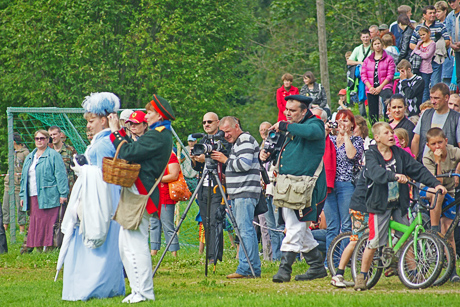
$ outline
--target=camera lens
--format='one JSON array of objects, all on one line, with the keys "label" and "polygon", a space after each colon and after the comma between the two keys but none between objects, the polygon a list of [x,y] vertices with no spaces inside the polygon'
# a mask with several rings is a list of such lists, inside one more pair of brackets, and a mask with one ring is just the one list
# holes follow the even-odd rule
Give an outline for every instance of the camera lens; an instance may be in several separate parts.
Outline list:
[{"label": "camera lens", "polygon": [[270,130],[268,134],[268,135],[270,138],[274,138],[276,135],[276,131],[272,130]]}]

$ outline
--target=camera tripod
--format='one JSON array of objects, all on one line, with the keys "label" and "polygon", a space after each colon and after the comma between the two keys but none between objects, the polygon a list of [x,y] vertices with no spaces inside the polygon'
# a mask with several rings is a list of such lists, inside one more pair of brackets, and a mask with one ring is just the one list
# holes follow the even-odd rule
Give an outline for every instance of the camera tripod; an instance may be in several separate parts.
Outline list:
[{"label": "camera tripod", "polygon": [[235,218],[226,198],[221,181],[219,179],[216,166],[212,167],[208,160],[206,164],[208,167],[203,172],[202,177],[189,201],[189,202],[171,238],[167,244],[166,247],[153,272],[153,277],[154,277],[169,248],[172,243],[188,213],[199,190],[201,188],[206,177],[208,178],[208,196],[207,205],[206,230],[205,234],[206,242],[206,251],[205,274],[207,277],[208,269],[208,261],[209,249],[208,251],[210,236],[210,217],[211,195],[212,179],[211,174],[217,183],[228,212],[229,216],[234,228],[236,235],[239,237],[240,245],[245,255],[253,277],[256,277],[252,264],[249,259],[247,251],[240,234]]}]

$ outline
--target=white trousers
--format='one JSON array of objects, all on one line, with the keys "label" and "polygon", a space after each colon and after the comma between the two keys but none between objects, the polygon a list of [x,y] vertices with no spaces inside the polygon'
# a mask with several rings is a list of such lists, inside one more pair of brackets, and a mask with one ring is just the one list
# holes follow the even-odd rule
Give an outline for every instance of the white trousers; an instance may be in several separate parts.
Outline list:
[{"label": "white trousers", "polygon": [[127,274],[132,292],[127,298],[127,302],[133,302],[145,300],[155,300],[153,285],[153,276],[150,249],[148,243],[149,216],[145,210],[140,227],[136,230],[125,230],[120,226],[119,241],[119,250],[123,265]]},{"label": "white trousers", "polygon": [[300,222],[295,214],[294,210],[286,208],[282,208],[282,212],[285,223],[286,231],[286,235],[282,242],[280,250],[285,252],[307,253],[315,248],[318,244],[314,238],[309,227],[310,222]]}]

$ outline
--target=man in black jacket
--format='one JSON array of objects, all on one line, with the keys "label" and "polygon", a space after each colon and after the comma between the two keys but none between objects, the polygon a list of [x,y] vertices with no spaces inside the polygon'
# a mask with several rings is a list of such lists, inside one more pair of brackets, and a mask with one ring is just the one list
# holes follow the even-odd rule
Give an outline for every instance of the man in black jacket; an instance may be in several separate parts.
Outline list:
[{"label": "man in black jacket", "polygon": [[[206,241],[209,245],[206,247],[208,252],[208,259],[212,262],[215,258],[217,229],[216,212],[217,208],[222,204],[222,195],[213,177],[211,186],[209,186],[208,177],[203,182],[203,186],[199,189],[197,198],[203,223],[205,230]],[[217,114],[213,112],[208,112],[203,117],[203,127],[206,134],[211,135],[217,134],[219,125],[219,118]],[[191,157],[194,170],[198,171],[200,179],[203,175],[203,171],[205,170],[205,155],[203,154],[194,157],[191,152]],[[219,245],[217,251],[217,259],[222,261],[223,247],[223,234],[219,233]],[[207,228],[207,217],[208,189],[211,189],[210,217],[210,229]],[[230,145],[225,140],[221,140],[223,147],[222,152],[228,157],[230,149]],[[223,180],[222,175],[224,172],[224,165],[218,162],[218,174],[221,181]],[[199,141],[200,144],[204,143],[204,138]]]}]

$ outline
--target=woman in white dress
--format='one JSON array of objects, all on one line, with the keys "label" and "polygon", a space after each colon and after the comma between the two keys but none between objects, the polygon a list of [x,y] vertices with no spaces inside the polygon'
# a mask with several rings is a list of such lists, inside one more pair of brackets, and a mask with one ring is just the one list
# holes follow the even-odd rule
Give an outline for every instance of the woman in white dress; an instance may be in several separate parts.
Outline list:
[{"label": "woman in white dress", "polygon": [[111,93],[95,93],[85,98],[82,107],[86,110],[85,118],[88,122],[87,127],[94,136],[85,153],[88,165],[80,166],[74,161],[77,166],[73,168],[79,176],[71,194],[68,208],[64,217],[62,230],[65,235],[70,237],[68,248],[62,249],[60,254],[64,253],[64,271],[62,299],[72,301],[81,300],[85,301],[91,298],[104,298],[125,295],[125,286],[122,261],[119,252],[118,244],[120,225],[111,219],[118,204],[120,193],[120,187],[102,181],[102,158],[115,156],[115,150],[109,138],[111,132],[108,128],[107,115],[118,110],[120,105],[118,97]]}]

